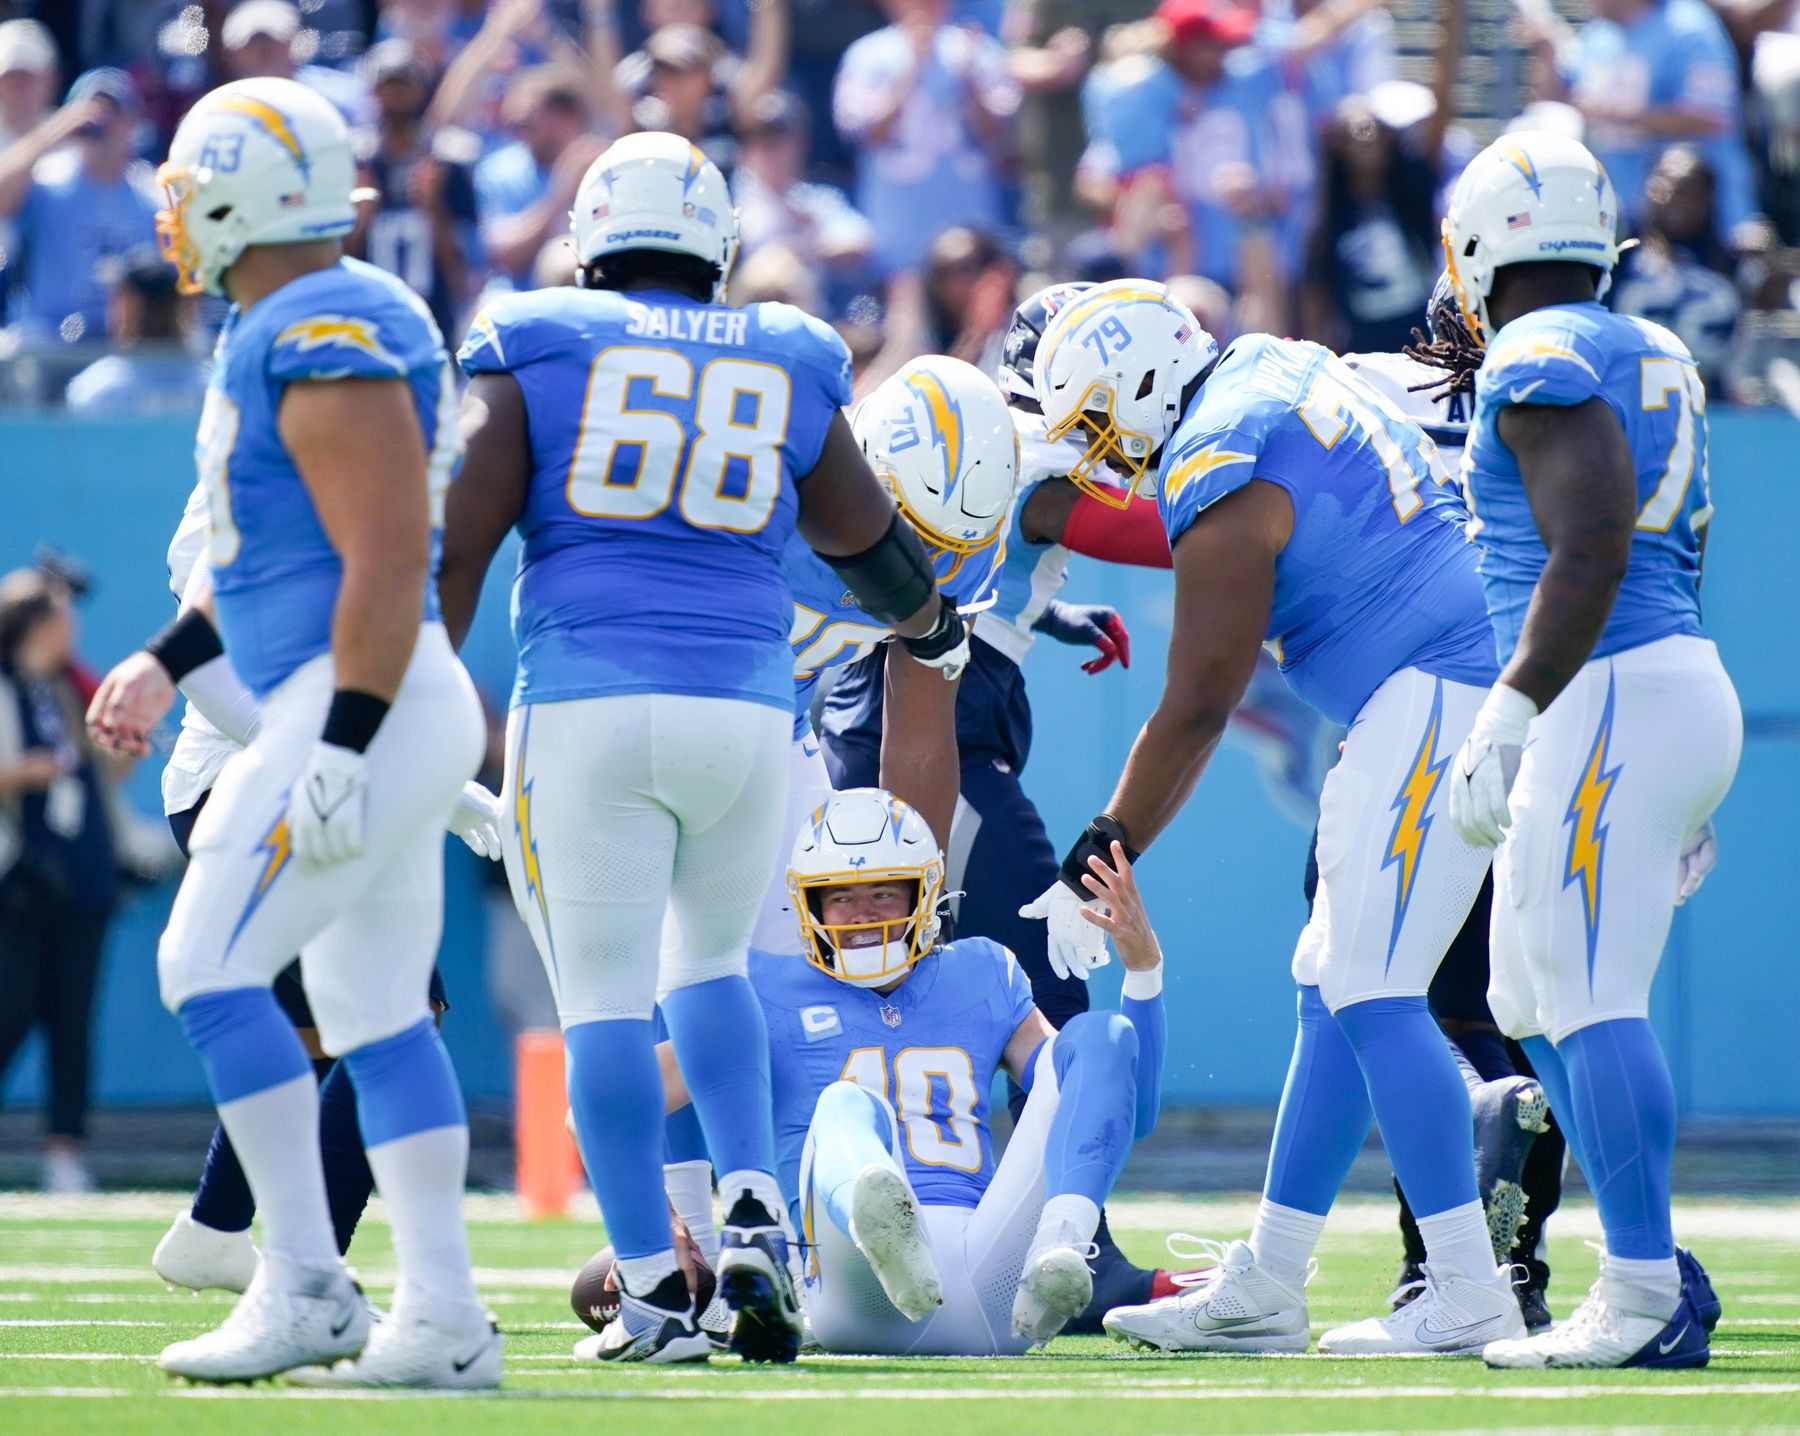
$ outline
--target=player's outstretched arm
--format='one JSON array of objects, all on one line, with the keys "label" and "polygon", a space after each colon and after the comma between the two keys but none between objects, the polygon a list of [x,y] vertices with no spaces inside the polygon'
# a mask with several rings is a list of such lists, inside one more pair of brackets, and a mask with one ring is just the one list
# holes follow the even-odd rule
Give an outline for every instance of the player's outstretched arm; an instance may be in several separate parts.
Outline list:
[{"label": "player's outstretched arm", "polygon": [[443,549],[439,570],[439,591],[444,620],[453,643],[460,648],[472,624],[486,574],[497,549],[522,513],[532,472],[525,401],[517,380],[507,373],[481,373],[473,377],[463,398],[460,421],[465,453],[462,468],[447,490]]},{"label": "player's outstretched arm", "polygon": [[[1271,482],[1254,481],[1212,504],[1176,541],[1173,551],[1176,599],[1163,696],[1135,742],[1118,786],[1104,811],[1123,827],[1125,844],[1141,851],[1165,828],[1189,797],[1253,674],[1273,602],[1276,559],[1292,531],[1293,509],[1286,492]],[[1085,869],[1066,879],[1072,887]]]},{"label": "player's outstretched arm", "polygon": [[1082,883],[1105,906],[1081,908],[1081,918],[1108,933],[1126,971],[1121,998],[1121,1010],[1138,1034],[1137,1087],[1134,1134],[1140,1140],[1153,1130],[1160,1111],[1161,1079],[1166,1040],[1166,1014],[1162,1000],[1163,956],[1123,844],[1114,840],[1107,854],[1090,853]]},{"label": "player's outstretched arm", "polygon": [[912,658],[955,679],[969,658],[967,629],[953,605],[942,599],[924,547],[869,468],[847,419],[839,412],[832,419],[818,462],[800,484],[798,528],[805,541],[838,573],[863,609],[893,629]]},{"label": "player's outstretched arm", "polygon": [[939,673],[916,661],[897,644],[887,644],[884,671],[884,720],[880,752],[879,786],[915,807],[926,820],[940,846],[947,851],[961,778],[955,719],[959,681],[945,682]]},{"label": "player's outstretched arm", "polygon": [[1500,680],[1544,710],[1583,667],[1602,632],[1628,564],[1637,508],[1634,460],[1621,423],[1603,399],[1595,398],[1574,406],[1512,405],[1501,410],[1497,431],[1519,462],[1524,488],[1548,556],[1528,608],[1517,647]]}]

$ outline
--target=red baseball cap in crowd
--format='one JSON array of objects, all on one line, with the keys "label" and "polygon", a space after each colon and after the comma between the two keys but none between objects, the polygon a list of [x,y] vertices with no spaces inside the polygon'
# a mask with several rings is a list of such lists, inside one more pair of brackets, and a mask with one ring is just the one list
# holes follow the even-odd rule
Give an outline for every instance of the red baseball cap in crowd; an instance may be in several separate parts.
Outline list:
[{"label": "red baseball cap in crowd", "polygon": [[1257,24],[1257,14],[1254,10],[1228,0],[1161,0],[1153,15],[1168,27],[1175,44],[1204,40],[1210,40],[1229,46],[1241,45],[1251,39]]}]

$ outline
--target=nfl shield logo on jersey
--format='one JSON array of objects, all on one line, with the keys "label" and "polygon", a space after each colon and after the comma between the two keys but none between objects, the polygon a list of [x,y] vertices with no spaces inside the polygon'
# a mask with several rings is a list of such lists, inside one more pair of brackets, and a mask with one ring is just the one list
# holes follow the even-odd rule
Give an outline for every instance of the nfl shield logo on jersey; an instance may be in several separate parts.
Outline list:
[{"label": "nfl shield logo on jersey", "polygon": [[902,1020],[902,1015],[899,1009],[891,1003],[883,1003],[879,1009],[880,1015],[885,1024],[892,1028],[898,1028]]}]

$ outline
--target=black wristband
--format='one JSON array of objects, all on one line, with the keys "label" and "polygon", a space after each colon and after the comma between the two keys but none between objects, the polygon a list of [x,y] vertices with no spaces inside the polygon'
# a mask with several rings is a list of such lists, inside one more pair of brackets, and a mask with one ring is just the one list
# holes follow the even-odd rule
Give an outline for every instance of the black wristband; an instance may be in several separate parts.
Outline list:
[{"label": "black wristband", "polygon": [[334,692],[321,737],[323,742],[360,753],[365,751],[391,706],[389,702],[365,691],[339,689]]},{"label": "black wristband", "polygon": [[224,651],[218,632],[205,612],[198,609],[190,609],[179,615],[145,643],[144,649],[162,665],[172,681],[178,683],[192,671],[223,655]]},{"label": "black wristband", "polygon": [[967,630],[966,624],[953,604],[946,599],[941,602],[939,614],[931,629],[917,637],[898,636],[900,643],[915,658],[926,661],[935,659],[952,650],[964,641]]},{"label": "black wristband", "polygon": [[1112,864],[1111,844],[1116,840],[1120,843],[1129,862],[1136,864],[1141,852],[1132,846],[1123,825],[1109,814],[1101,813],[1091,821],[1063,860],[1058,875],[1061,882],[1084,899],[1092,898],[1093,894],[1082,882],[1083,877],[1092,874],[1088,864],[1090,856],[1100,856],[1110,868]]}]

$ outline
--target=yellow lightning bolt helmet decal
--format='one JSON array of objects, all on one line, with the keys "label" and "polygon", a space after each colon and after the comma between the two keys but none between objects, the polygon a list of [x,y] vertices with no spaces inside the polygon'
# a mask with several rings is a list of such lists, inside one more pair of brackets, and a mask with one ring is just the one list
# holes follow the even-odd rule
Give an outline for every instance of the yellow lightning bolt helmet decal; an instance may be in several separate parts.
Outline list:
[{"label": "yellow lightning bolt helmet decal", "polygon": [[1586,931],[1589,982],[1591,988],[1601,910],[1601,882],[1607,830],[1601,819],[1622,765],[1607,768],[1614,711],[1615,687],[1610,673],[1608,690],[1599,725],[1580,779],[1564,817],[1570,831],[1564,887],[1580,884]]},{"label": "yellow lightning bolt helmet decal", "polygon": [[928,370],[920,370],[907,378],[905,387],[919,399],[925,409],[933,441],[944,450],[947,478],[944,494],[946,500],[954,490],[962,470],[963,428],[960,404],[947,390],[938,375]]},{"label": "yellow lightning bolt helmet decal", "polygon": [[405,363],[381,344],[373,321],[365,318],[324,313],[291,323],[276,336],[276,346],[291,343],[302,352],[333,344],[360,350],[398,373],[405,373]]},{"label": "yellow lightning bolt helmet decal", "polygon": [[1534,199],[1541,197],[1541,181],[1535,167],[1535,163],[1519,144],[1511,144],[1502,153],[1502,158],[1513,166],[1526,181]]},{"label": "yellow lightning bolt helmet decal", "polygon": [[245,94],[231,94],[219,97],[214,103],[215,109],[249,118],[283,149],[287,152],[304,179],[310,181],[310,160],[288,118],[278,109],[264,101]]},{"label": "yellow lightning bolt helmet decal", "polygon": [[550,957],[553,973],[556,967],[553,939],[536,835],[532,827],[531,801],[535,779],[527,781],[525,771],[532,709],[526,705],[523,712],[513,774],[513,817],[519,848],[521,869],[527,896],[534,900],[542,922],[545,946]]},{"label": "yellow lightning bolt helmet decal", "polygon": [[1433,820],[1428,811],[1450,757],[1448,750],[1442,758],[1435,758],[1442,722],[1443,681],[1437,678],[1427,725],[1406,777],[1391,806],[1396,815],[1382,867],[1398,866],[1395,905],[1386,961],[1391,962],[1414,888],[1426,836]]}]

